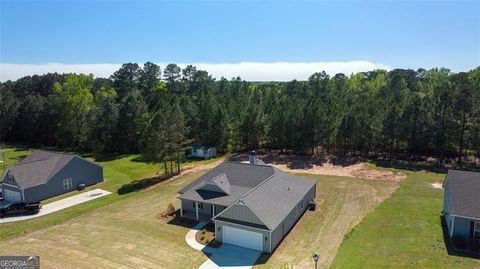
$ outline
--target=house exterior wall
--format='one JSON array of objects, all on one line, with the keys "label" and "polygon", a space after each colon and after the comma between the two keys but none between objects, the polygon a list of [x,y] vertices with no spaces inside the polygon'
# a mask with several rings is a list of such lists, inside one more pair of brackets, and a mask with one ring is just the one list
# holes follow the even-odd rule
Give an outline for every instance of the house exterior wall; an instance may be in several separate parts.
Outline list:
[{"label": "house exterior wall", "polygon": [[[24,190],[25,198],[26,202],[37,202],[56,196],[76,190],[77,190],[79,184],[85,184],[86,186],[93,185],[97,183],[103,182],[103,168],[95,164],[89,162],[78,157],[75,157],[47,182],[47,183],[29,188]],[[68,189],[64,189],[62,180],[72,178],[72,186]]]},{"label": "house exterior wall", "polygon": [[223,242],[223,230],[225,225],[227,226],[236,228],[249,231],[261,233],[263,237],[262,244],[262,246],[263,252],[270,253],[271,253],[270,244],[271,236],[271,232],[268,230],[261,229],[244,225],[218,220],[215,220],[215,240],[219,242]]},{"label": "house exterior wall", "polygon": [[[194,203],[195,201],[183,199],[179,199],[182,206],[182,210],[193,213],[193,220],[195,217],[195,208]],[[211,204],[203,202],[203,208],[202,210],[199,206],[199,214],[211,216],[212,215],[211,208]],[[217,215],[225,209],[226,207],[218,205],[215,205],[215,214]],[[183,215],[187,218],[191,216],[192,215]]]},{"label": "house exterior wall", "polygon": [[304,214],[308,207],[309,202],[315,198],[316,189],[315,184],[296,205],[290,212],[284,220],[273,230],[272,235],[272,252],[276,248],[289,231],[292,229],[295,224],[301,217]]},{"label": "house exterior wall", "polygon": [[470,239],[470,234],[471,222],[475,220],[456,216],[454,220],[454,225],[453,230],[454,228],[453,235],[454,236],[460,236],[466,239]]},{"label": "house exterior wall", "polygon": [[266,225],[245,205],[244,205],[236,203],[231,206],[225,211],[221,214],[222,219],[223,218],[242,221],[251,223],[259,225]]}]

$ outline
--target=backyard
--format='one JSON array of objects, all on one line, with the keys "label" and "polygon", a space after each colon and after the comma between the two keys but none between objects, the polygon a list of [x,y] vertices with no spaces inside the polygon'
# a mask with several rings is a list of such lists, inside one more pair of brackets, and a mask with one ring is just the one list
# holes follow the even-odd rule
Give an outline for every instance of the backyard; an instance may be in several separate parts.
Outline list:
[{"label": "backyard", "polygon": [[480,268],[480,259],[457,256],[448,254],[444,241],[440,216],[443,200],[443,189],[433,188],[432,184],[443,182],[444,174],[431,173],[423,171],[421,172],[411,172],[405,181],[401,183],[401,187],[394,193],[392,197],[383,203],[350,232],[342,244],[334,261],[332,268]]}]

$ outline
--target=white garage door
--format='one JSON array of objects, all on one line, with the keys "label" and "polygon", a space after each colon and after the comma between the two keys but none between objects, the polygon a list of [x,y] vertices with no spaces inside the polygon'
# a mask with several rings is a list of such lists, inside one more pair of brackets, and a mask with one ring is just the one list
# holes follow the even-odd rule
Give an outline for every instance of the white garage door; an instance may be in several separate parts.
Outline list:
[{"label": "white garage door", "polygon": [[21,201],[21,196],[20,192],[16,191],[9,190],[7,189],[3,189],[3,194],[4,200],[12,202]]},{"label": "white garage door", "polygon": [[263,237],[261,233],[253,232],[241,229],[231,227],[227,226],[223,226],[223,243],[244,247],[261,251],[263,250],[262,245],[262,241]]}]

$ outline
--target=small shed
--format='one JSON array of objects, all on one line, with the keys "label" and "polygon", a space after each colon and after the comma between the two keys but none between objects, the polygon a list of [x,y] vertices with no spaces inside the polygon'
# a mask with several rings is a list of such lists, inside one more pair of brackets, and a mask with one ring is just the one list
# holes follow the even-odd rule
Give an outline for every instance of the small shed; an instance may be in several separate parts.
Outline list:
[{"label": "small shed", "polygon": [[191,152],[191,157],[204,158],[209,159],[207,158],[212,158],[217,156],[217,151],[216,147],[206,146],[193,146]]}]

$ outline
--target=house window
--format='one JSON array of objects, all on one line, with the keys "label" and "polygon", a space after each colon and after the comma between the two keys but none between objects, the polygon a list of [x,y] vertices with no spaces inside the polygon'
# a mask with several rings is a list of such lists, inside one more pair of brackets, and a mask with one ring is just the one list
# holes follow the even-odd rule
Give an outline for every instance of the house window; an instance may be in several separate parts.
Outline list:
[{"label": "house window", "polygon": [[72,188],[72,179],[70,178],[66,179],[64,179],[63,182],[63,186],[64,190],[66,190]]},{"label": "house window", "polygon": [[480,240],[480,222],[475,222],[474,229],[474,239],[479,240]]},{"label": "house window", "polygon": [[14,181],[13,177],[9,171],[7,174],[6,181],[6,182],[11,183],[15,182]]},{"label": "house window", "polygon": [[194,202],[192,202],[193,206],[193,208],[196,208],[196,203]]},{"label": "house window", "polygon": [[203,209],[203,203],[199,203],[199,209]]}]

